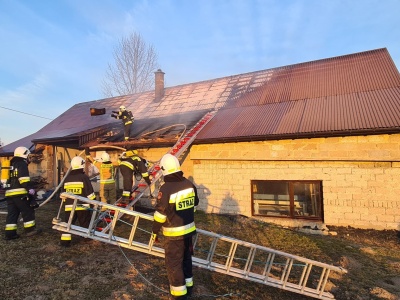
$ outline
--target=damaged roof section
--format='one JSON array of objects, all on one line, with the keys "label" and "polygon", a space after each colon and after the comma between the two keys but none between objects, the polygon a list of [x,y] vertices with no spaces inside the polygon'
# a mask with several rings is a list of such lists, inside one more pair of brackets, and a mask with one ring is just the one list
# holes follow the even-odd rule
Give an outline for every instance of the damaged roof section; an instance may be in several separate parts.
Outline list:
[{"label": "damaged roof section", "polygon": [[108,127],[108,134],[101,135],[97,138],[81,144],[82,147],[86,147],[106,145],[114,145],[124,147],[128,145],[139,148],[150,147],[156,145],[160,147],[168,147],[174,145],[178,139],[182,136],[191,128],[196,124],[198,120],[202,118],[208,111],[196,111],[194,112],[188,112],[177,115],[165,116],[158,118],[154,118],[135,121],[132,130],[132,137],[128,142],[123,141],[124,137],[120,124],[109,126],[104,126],[98,130],[102,130]]}]

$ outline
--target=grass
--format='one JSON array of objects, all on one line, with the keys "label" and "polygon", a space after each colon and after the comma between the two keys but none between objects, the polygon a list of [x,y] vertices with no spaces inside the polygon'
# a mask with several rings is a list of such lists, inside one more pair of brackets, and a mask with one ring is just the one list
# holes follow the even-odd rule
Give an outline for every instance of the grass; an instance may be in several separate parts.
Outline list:
[{"label": "grass", "polygon": [[[27,300],[68,299],[119,299],[123,300],[138,299],[168,299],[168,281],[163,259],[89,239],[73,236],[73,246],[65,249],[59,246],[60,232],[52,229],[52,220],[57,214],[59,207],[59,201],[52,201],[37,210],[37,225],[45,230],[41,235],[9,241],[0,240],[0,299],[23,299]],[[338,232],[336,236],[323,236],[303,233],[244,217],[208,214],[198,211],[196,215],[196,223],[199,228],[296,255],[346,268],[349,273],[344,275],[335,274],[330,277],[329,287],[337,300],[369,299],[400,299],[400,244],[396,231],[360,230],[342,227],[328,227],[332,231]],[[194,267],[194,276],[195,286],[193,299],[228,299],[305,300],[310,298],[272,287],[248,281],[200,268]],[[0,215],[1,223],[5,226],[5,215]],[[22,232],[21,223],[18,231]]]}]

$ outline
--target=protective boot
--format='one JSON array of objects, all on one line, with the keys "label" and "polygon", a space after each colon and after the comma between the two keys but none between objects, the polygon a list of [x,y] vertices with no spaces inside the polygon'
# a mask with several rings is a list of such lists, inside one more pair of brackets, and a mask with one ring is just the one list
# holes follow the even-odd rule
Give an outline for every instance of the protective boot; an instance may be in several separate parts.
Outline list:
[{"label": "protective boot", "polygon": [[129,197],[125,196],[124,195],[121,199],[120,203],[125,205],[129,204],[130,201]]},{"label": "protective boot", "polygon": [[35,228],[35,229],[30,231],[25,234],[26,237],[29,237],[42,233],[42,229],[39,229]]},{"label": "protective boot", "polygon": [[18,239],[20,236],[17,234],[13,234],[11,235],[5,235],[4,240],[11,240]]},{"label": "protective boot", "polygon": [[193,290],[193,286],[189,287],[187,287],[187,296],[190,298],[192,296]]},{"label": "protective boot", "polygon": [[60,246],[65,247],[70,247],[71,243],[71,238],[72,240],[71,234],[62,234],[60,242]]}]

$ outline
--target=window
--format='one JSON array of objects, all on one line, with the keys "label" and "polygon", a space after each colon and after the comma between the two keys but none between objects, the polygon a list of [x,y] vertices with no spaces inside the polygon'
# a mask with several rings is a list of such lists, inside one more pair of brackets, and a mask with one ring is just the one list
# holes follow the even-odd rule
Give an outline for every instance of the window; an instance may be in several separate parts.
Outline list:
[{"label": "window", "polygon": [[252,207],[252,215],[293,218],[301,218],[323,220],[322,199],[322,182],[318,181],[280,181],[258,180],[251,181]]}]

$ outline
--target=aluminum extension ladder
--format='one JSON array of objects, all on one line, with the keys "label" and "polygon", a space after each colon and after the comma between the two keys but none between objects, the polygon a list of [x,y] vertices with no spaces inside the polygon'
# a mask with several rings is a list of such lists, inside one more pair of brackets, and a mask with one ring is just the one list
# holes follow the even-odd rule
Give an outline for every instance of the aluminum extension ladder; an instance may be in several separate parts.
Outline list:
[{"label": "aluminum extension ladder", "polygon": [[[197,229],[197,234],[194,240],[194,248],[193,265],[227,275],[278,288],[299,294],[319,299],[334,299],[333,295],[325,290],[331,272],[348,273],[345,269],[276,250],[207,231]],[[144,214],[121,207],[108,204],[67,193],[60,194],[61,200],[70,199],[74,200],[73,208],[68,222],[61,222],[60,215],[64,200],[61,203],[58,216],[53,219],[53,229],[72,234],[160,257],[164,257],[164,250],[161,244],[154,244],[151,235],[153,216],[148,214]],[[71,224],[73,219],[76,207],[80,205],[78,201],[90,204],[93,210],[90,225],[86,228]],[[109,223],[109,230],[105,232],[98,228],[99,222]],[[102,209],[111,212],[106,218],[102,212]],[[123,218],[113,217],[124,214]]]},{"label": "aluminum extension ladder", "polygon": [[[169,153],[175,156],[179,159],[187,150],[195,139],[198,134],[208,123],[215,115],[217,111],[212,111],[205,114],[185,135],[183,135],[167,153]],[[140,200],[141,198],[150,188],[142,178],[132,189],[133,198],[131,202],[127,205],[128,208],[133,206],[136,202]],[[162,172],[159,166],[159,162],[157,162],[149,168],[149,174],[151,174],[153,178],[150,186],[155,186],[159,182],[162,177]]]}]

